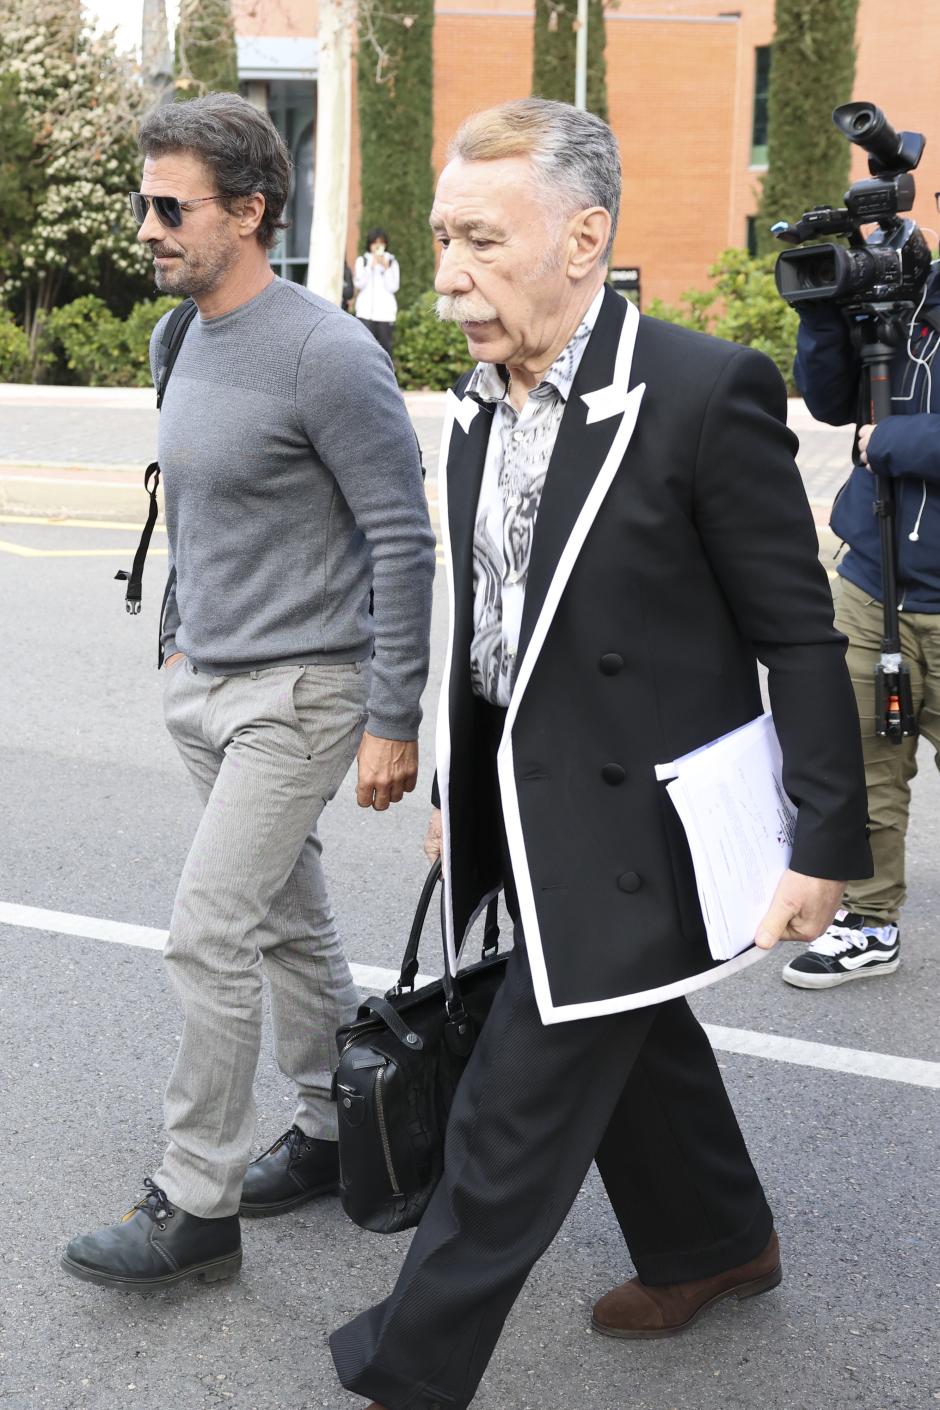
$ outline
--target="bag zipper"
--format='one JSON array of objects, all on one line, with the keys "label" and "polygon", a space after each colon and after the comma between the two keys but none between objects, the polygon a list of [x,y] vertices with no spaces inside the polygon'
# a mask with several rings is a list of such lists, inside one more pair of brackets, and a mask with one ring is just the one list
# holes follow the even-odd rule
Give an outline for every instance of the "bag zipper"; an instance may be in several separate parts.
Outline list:
[{"label": "bag zipper", "polygon": [[387,1172],[393,1194],[397,1197],[401,1197],[401,1190],[394,1167],[385,1116],[383,1090],[387,1067],[382,1067],[376,1075],[375,1089],[377,1117]]}]

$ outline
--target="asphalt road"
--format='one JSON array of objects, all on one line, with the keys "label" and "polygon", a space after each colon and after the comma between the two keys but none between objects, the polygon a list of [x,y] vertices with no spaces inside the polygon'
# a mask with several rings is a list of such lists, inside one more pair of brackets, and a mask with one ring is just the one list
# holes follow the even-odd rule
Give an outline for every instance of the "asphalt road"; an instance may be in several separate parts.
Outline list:
[{"label": "asphalt road", "polygon": [[[60,1248],[73,1233],[109,1222],[130,1207],[162,1150],[161,1097],[179,1031],[175,1004],[154,950],[0,923],[0,1405],[6,1410],[309,1410],[363,1405],[337,1388],[326,1346],[328,1330],[388,1292],[408,1241],[358,1232],[329,1198],[278,1219],[244,1224],[245,1265],[232,1283],[125,1297],[73,1281],[57,1269]],[[910,1410],[940,1403],[939,1092],[921,1084],[721,1051],[721,1067],[776,1214],[786,1267],[783,1287],[763,1299],[723,1304],[682,1339],[630,1345],[595,1337],[587,1326],[591,1300],[633,1271],[597,1180],[592,1174],[559,1237],[523,1290],[476,1402],[481,1410]],[[113,573],[134,546],[131,531],[15,521],[0,527],[0,590],[4,687],[0,695],[0,902],[163,928],[198,813],[197,801],[163,729],[153,647],[163,565],[156,557],[148,568],[143,615],[128,619]],[[865,1052],[940,1062],[937,917],[940,906],[940,781],[923,747],[910,842],[910,892],[898,975],[825,993],[798,992],[779,981],[779,952],[696,1000],[695,1009],[707,1023]],[[417,794],[383,816],[358,811],[348,782],[323,822],[327,869],[349,956],[358,963],[393,967],[425,868],[420,850],[431,764],[431,724],[443,650],[443,585],[439,581],[423,749],[424,775]],[[267,1044],[258,1077],[260,1151],[289,1124],[292,1100]]]}]

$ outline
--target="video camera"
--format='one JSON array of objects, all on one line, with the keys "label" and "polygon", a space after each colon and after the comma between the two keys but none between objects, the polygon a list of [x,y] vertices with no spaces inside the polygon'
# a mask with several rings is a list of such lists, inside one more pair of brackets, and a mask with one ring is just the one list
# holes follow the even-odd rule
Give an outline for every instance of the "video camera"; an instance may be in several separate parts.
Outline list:
[{"label": "video camera", "polygon": [[[872,303],[916,305],[930,271],[931,257],[926,239],[913,220],[900,216],[914,207],[915,187],[912,171],[917,167],[927,141],[922,134],[905,131],[897,133],[874,103],[854,102],[835,108],[832,121],[848,140],[864,148],[869,154],[870,177],[854,183],[845,194],[845,209],[822,205],[807,212],[794,226],[783,220],[772,227],[772,233],[783,242],[797,246],[825,235],[848,236],[848,248],[828,242],[781,253],[774,270],[778,291],[790,306],[825,300],[864,312]],[[862,234],[862,226],[875,223],[880,227],[867,240]]]}]

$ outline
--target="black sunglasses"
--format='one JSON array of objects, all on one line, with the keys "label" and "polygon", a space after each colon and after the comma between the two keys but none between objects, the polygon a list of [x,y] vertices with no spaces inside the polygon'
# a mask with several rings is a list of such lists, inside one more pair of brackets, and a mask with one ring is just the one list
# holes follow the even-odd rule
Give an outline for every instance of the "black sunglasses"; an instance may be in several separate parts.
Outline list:
[{"label": "black sunglasses", "polygon": [[136,191],[128,193],[133,216],[139,226],[143,224],[152,204],[158,219],[163,226],[177,229],[182,223],[183,212],[200,204],[221,199],[219,195],[181,200],[173,196],[149,195]]}]

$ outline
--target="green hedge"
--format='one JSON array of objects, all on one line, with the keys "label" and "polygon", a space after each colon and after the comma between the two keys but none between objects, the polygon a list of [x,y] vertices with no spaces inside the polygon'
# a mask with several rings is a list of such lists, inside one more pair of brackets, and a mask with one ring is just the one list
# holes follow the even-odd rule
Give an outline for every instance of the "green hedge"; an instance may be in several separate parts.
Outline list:
[{"label": "green hedge", "polygon": [[[50,378],[89,386],[150,387],[149,341],[156,322],[179,301],[169,296],[138,302],[125,320],[116,316],[99,296],[87,294],[52,312],[45,321],[43,331],[46,363],[59,363]],[[436,295],[428,293],[399,313],[395,338],[395,364],[400,385],[406,390],[446,390],[472,365],[464,335],[454,323],[439,321],[435,311]],[[0,309],[0,381],[31,380],[30,361],[26,336],[6,311]]]},{"label": "green hedge", "polygon": [[[758,349],[774,360],[792,392],[791,368],[795,352],[797,316],[778,295],[773,276],[774,258],[753,259],[743,249],[727,249],[708,272],[714,284],[708,289],[687,291],[675,307],[654,299],[649,310],[651,315]],[[156,322],[178,302],[170,296],[139,302],[125,320],[115,316],[100,297],[88,294],[50,313],[44,328],[45,342],[59,353],[66,375],[81,385],[150,387],[149,340]],[[435,294],[429,292],[399,313],[395,336],[395,366],[403,390],[447,390],[472,364],[465,337],[455,323],[438,320]],[[27,380],[31,374],[27,338],[7,312],[0,308],[0,381]]]},{"label": "green hedge", "polygon": [[456,324],[439,320],[435,311],[436,295],[428,293],[399,314],[396,326],[394,352],[396,371],[400,385],[405,390],[446,390],[474,364],[467,350],[467,339]]},{"label": "green hedge", "polygon": [[0,306],[0,382],[27,382],[31,380],[32,372],[32,362],[27,335],[15,322],[10,312]]},{"label": "green hedge", "polygon": [[66,367],[79,384],[93,386],[130,387],[148,387],[152,385],[149,358],[149,342],[152,331],[159,319],[180,301],[170,295],[136,304],[125,320],[116,317],[101,298],[95,295],[87,295],[51,312],[46,323],[46,332],[49,339],[62,350]]},{"label": "green hedge", "polygon": [[710,290],[686,290],[679,305],[673,307],[654,299],[648,311],[653,316],[757,349],[770,357],[783,375],[791,395],[795,390],[792,379],[792,366],[795,354],[798,316],[777,293],[773,272],[776,256],[754,258],[741,248],[725,250],[708,272],[714,283]]}]

